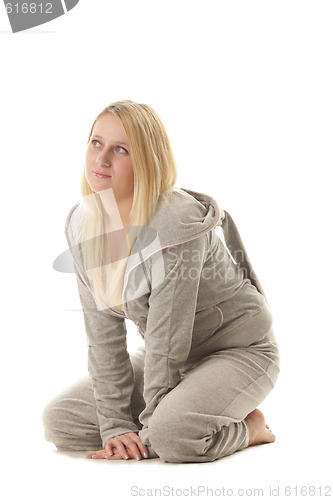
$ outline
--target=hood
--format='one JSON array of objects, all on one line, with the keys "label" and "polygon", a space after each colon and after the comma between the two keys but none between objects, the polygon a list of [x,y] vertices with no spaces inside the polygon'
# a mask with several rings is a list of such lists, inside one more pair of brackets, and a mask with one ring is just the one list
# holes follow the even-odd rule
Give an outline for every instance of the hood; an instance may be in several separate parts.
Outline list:
[{"label": "hood", "polygon": [[[148,225],[157,232],[162,247],[173,245],[192,239],[201,235],[215,227],[221,219],[221,212],[217,203],[211,196],[183,188],[175,188],[172,192],[161,196],[154,213]],[[169,202],[166,201],[166,196]]]}]

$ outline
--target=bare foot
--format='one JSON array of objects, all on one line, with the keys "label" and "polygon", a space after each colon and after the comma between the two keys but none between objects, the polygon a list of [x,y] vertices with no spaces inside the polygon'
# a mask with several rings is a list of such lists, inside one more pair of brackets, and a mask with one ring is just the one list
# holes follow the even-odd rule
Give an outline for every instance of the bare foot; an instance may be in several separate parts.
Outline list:
[{"label": "bare foot", "polygon": [[245,420],[249,428],[249,446],[254,445],[274,442],[276,438],[265,422],[265,418],[263,414],[259,409],[254,409],[245,419]]}]

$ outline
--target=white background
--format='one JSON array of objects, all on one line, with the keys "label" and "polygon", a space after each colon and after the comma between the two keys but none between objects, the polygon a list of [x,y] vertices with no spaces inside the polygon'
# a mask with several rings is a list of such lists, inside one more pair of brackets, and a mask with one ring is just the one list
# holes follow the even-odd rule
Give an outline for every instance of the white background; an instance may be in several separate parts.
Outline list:
[{"label": "white background", "polygon": [[[1,400],[2,488],[7,489],[6,498],[32,497],[37,498],[132,498],[130,488],[178,487],[186,498],[186,487],[202,485],[217,488],[262,488],[269,497],[269,487],[280,487],[279,497],[286,497],[284,487],[307,486],[325,487],[330,484],[332,439],[331,420],[332,342],[332,282],[331,191],[333,109],[332,30],[333,7],[330,1],[311,1],[129,0],[81,1],[70,13],[45,25],[12,35],[4,7],[0,7],[1,93],[1,289]],[[161,464],[159,460],[109,462],[70,457],[56,452],[52,444],[44,442],[41,414],[48,401],[87,372],[85,332],[74,275],[57,273],[52,266],[54,258],[67,248],[64,233],[65,217],[79,197],[79,181],[86,141],[94,118],[106,105],[122,98],[150,104],[162,117],[172,142],[179,170],[177,185],[212,195],[233,216],[271,306],[281,353],[281,372],[276,388],[260,407],[277,438],[275,444],[252,448],[210,464]],[[133,325],[128,325],[130,351],[134,351],[140,342]]]}]

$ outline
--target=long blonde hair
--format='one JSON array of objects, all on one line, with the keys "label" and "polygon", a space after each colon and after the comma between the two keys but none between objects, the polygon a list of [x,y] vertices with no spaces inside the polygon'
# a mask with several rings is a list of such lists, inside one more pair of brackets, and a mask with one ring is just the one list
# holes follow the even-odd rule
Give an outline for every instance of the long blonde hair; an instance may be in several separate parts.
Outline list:
[{"label": "long blonde hair", "polygon": [[177,169],[169,139],[163,124],[157,113],[148,105],[128,100],[121,100],[113,103],[106,107],[96,118],[91,128],[87,144],[89,143],[95,123],[101,116],[110,113],[120,119],[127,135],[133,168],[134,182],[133,204],[129,216],[128,224],[129,232],[115,230],[116,223],[104,209],[99,196],[90,187],[87,181],[84,167],[81,178],[81,206],[83,210],[82,226],[79,232],[77,241],[80,245],[84,268],[90,281],[98,308],[104,310],[110,307],[117,309],[122,309],[122,293],[124,273],[128,259],[140,227],[147,225],[155,210],[158,201],[161,195],[168,203],[168,195],[173,191],[177,176]]}]

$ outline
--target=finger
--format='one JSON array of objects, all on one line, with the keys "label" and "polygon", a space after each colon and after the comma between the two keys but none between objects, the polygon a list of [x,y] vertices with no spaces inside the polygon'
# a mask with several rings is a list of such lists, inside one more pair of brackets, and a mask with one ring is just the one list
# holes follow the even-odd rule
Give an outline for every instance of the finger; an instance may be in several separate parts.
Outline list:
[{"label": "finger", "polygon": [[124,458],[122,457],[121,457],[117,449],[118,448],[114,448],[113,444],[112,446],[112,450],[110,451],[112,451],[111,455],[108,451],[106,454],[106,458],[109,459],[107,460],[112,459],[113,456],[118,455],[120,456],[120,458]]},{"label": "finger", "polygon": [[149,455],[146,446],[141,443],[139,443],[138,446],[141,454],[144,458],[148,458]]},{"label": "finger", "polygon": [[[109,460],[117,460],[124,459],[122,455],[116,450],[114,448],[113,453],[114,451],[113,455],[107,458]],[[129,456],[129,459],[134,459],[136,458],[130,450],[126,449]]]},{"label": "finger", "polygon": [[135,441],[140,452],[143,457],[146,458],[148,457],[148,452],[147,448],[142,442],[140,437],[136,434],[134,434],[133,440]]},{"label": "finger", "polygon": [[105,449],[107,458],[112,455],[113,455],[112,446],[111,442],[108,441],[105,446]]},{"label": "finger", "polygon": [[124,459],[120,453],[114,450],[114,451],[113,455],[108,457],[107,460],[124,460]]},{"label": "finger", "polygon": [[104,449],[94,452],[90,453],[87,456],[87,458],[96,459],[105,459],[106,457],[106,450]]},{"label": "finger", "polygon": [[90,458],[94,455],[98,453],[100,450],[96,451],[92,451],[86,454],[86,458]]},{"label": "finger", "polygon": [[148,458],[148,450],[146,446],[142,443],[141,439],[137,434],[136,437],[136,442],[139,449],[141,453],[144,458]]},{"label": "finger", "polygon": [[118,439],[114,439],[112,444],[113,446],[124,459],[128,459],[130,458],[128,452],[125,447],[123,443],[117,438]]},{"label": "finger", "polygon": [[131,456],[137,460],[141,460],[142,456],[138,447],[137,444],[133,438],[133,436],[124,436],[122,440],[123,443],[126,447]]}]

